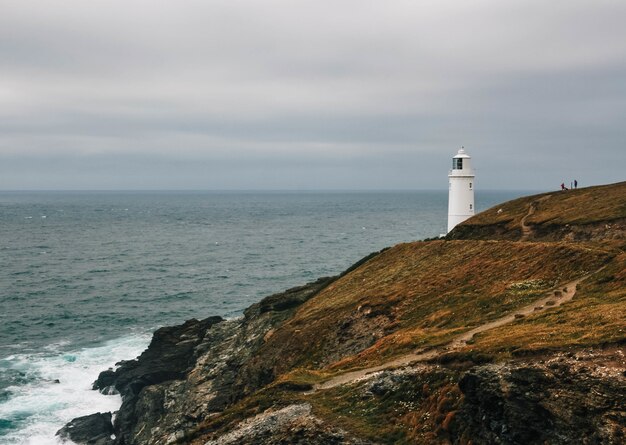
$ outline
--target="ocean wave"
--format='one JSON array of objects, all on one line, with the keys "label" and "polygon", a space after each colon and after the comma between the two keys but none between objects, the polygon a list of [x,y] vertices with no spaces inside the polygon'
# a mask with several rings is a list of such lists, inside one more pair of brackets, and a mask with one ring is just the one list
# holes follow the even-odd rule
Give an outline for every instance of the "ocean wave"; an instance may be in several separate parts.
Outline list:
[{"label": "ocean wave", "polygon": [[0,400],[0,442],[7,445],[28,444],[39,445],[58,444],[55,434],[64,424],[73,418],[95,412],[117,411],[121,403],[119,395],[103,395],[96,391],[91,390],[91,386],[100,371],[113,366],[118,360],[135,358],[149,343],[149,334],[140,334],[109,341],[100,346],[73,351],[67,349],[67,343],[57,343],[47,346],[45,352],[29,354],[15,353],[0,360],[0,385],[4,386]]}]

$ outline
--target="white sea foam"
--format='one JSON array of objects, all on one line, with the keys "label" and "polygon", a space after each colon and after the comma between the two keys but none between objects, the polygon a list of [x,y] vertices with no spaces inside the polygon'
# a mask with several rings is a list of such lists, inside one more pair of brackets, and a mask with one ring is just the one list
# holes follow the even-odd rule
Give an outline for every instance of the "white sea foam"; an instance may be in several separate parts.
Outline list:
[{"label": "white sea foam", "polygon": [[73,418],[97,412],[112,412],[118,409],[121,404],[120,395],[103,395],[91,389],[91,385],[101,371],[113,366],[118,360],[135,358],[146,347],[149,340],[149,335],[137,335],[110,341],[99,347],[87,348],[78,351],[62,352],[57,344],[57,354],[51,353],[56,347],[50,347],[48,353],[28,355],[13,354],[3,360],[3,364],[22,373],[27,377],[36,377],[28,384],[9,387],[11,394],[10,398],[0,404],[0,418],[17,423],[18,429],[8,431],[5,436],[0,436],[0,443],[10,445],[46,445],[60,443],[55,436],[56,431]]}]

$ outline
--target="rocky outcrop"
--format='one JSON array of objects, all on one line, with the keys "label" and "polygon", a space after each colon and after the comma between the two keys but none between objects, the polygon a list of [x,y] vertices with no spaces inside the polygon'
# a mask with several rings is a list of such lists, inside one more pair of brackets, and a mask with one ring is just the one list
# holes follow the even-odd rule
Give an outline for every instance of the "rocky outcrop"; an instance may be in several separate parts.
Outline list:
[{"label": "rocky outcrop", "polygon": [[[386,433],[383,443],[393,443],[398,438],[403,438],[403,443],[430,444],[434,443],[527,445],[554,444],[622,444],[626,439],[626,413],[622,407],[626,396],[626,360],[620,346],[603,349],[562,353],[474,366],[471,362],[426,363],[410,365],[399,369],[374,372],[350,384],[349,389],[338,387],[309,396],[309,401],[324,412],[331,411],[331,415],[326,414],[325,421],[340,414],[355,413],[354,418],[347,424],[376,425],[393,425]],[[245,421],[221,437],[236,437],[244,442],[256,436],[262,428],[254,426],[259,420],[277,414],[270,410]],[[364,432],[372,433],[370,428],[360,428]]]},{"label": "rocky outcrop", "polygon": [[270,410],[241,422],[234,430],[215,439],[207,441],[205,445],[256,445],[260,444],[271,445],[296,444],[305,445],[368,445],[372,443],[352,436],[345,431],[328,425],[318,418],[311,414],[311,404],[301,404],[299,405],[292,405],[276,410]]},{"label": "rocky outcrop", "polygon": [[97,413],[81,417],[74,419],[56,433],[63,441],[71,441],[77,444],[100,445],[114,445],[114,431],[111,422],[112,416],[110,412],[106,413]]},{"label": "rocky outcrop", "polygon": [[185,438],[204,419],[223,410],[228,406],[274,379],[272,371],[249,366],[249,360],[264,343],[266,337],[300,305],[333,281],[335,277],[328,277],[266,298],[246,310],[243,318],[232,320],[224,320],[220,317],[212,317],[202,320],[189,320],[182,325],[162,328],[156,331],[148,348],[135,360],[120,362],[117,369],[102,372],[93,386],[105,394],[120,392],[123,402],[114,420],[115,444],[154,444],[171,443]]},{"label": "rocky outcrop", "polygon": [[339,277],[324,277],[306,285],[292,288],[284,292],[269,296],[263,299],[258,303],[253,304],[244,311],[245,320],[252,320],[259,317],[263,314],[269,312],[280,312],[292,309],[304,303],[320,290],[336,280]]},{"label": "rocky outcrop", "polygon": [[205,338],[211,328],[225,321],[220,317],[210,317],[200,321],[192,319],[179,326],[160,328],[155,332],[148,348],[135,360],[120,362],[117,369],[102,372],[92,387],[108,394],[119,392],[122,396],[123,403],[115,419],[116,443],[133,443],[129,434],[141,418],[158,417],[163,400],[154,399],[154,391],[146,389],[167,382],[174,382],[184,380],[197,361],[196,348]]},{"label": "rocky outcrop", "polygon": [[472,439],[476,443],[527,444],[564,444],[577,443],[618,444],[626,441],[626,413],[622,404],[626,397],[626,382],[623,356],[620,349],[609,353],[584,351],[568,355],[560,354],[547,360],[536,362],[525,361],[505,364],[480,366],[464,374],[458,384],[464,395],[463,405],[456,416],[456,426],[461,434]]},{"label": "rocky outcrop", "polygon": [[183,325],[159,328],[153,335],[150,345],[137,359],[118,363],[118,367],[115,371],[109,370],[102,372],[92,387],[106,393],[111,393],[113,388],[125,398],[136,396],[146,386],[157,384],[169,380],[178,380],[184,378],[195,363],[195,357],[194,350],[203,339],[207,331],[214,325],[224,321],[221,317],[210,317],[200,321],[194,319],[186,321]]}]

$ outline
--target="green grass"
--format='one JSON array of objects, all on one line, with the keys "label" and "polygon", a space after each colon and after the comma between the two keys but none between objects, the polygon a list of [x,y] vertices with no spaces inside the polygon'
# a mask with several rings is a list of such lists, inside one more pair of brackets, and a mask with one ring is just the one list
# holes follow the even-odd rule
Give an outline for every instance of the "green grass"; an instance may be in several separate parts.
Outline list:
[{"label": "green grass", "polygon": [[626,181],[614,184],[589,187],[563,192],[557,191],[519,198],[493,207],[465,221],[462,225],[477,226],[485,226],[503,224],[510,229],[517,229],[523,217],[527,215],[531,203],[535,202],[537,205],[535,213],[526,220],[527,224],[534,224],[567,225],[565,224],[583,225],[626,218]]},{"label": "green grass", "polygon": [[[271,373],[276,378],[273,382],[230,407],[218,416],[205,420],[198,429],[196,443],[203,443],[218,432],[228,431],[238,422],[267,410],[305,401],[312,403],[314,415],[357,436],[380,443],[397,444],[415,444],[445,443],[461,436],[453,430],[455,412],[462,400],[456,381],[464,367],[524,355],[626,342],[626,241],[618,236],[615,240],[581,243],[565,242],[457,241],[438,240],[401,244],[386,250],[340,278],[295,310],[293,316],[278,327],[251,361],[247,370]],[[516,311],[571,281],[590,274],[580,285],[574,299],[558,307],[551,307],[520,318],[505,326],[478,334],[464,349],[438,357],[420,375],[399,381],[393,391],[366,393],[366,382],[306,394],[314,385],[342,372],[378,365],[417,349],[445,344],[458,334]],[[551,192],[549,198],[538,203],[536,213],[526,222],[548,228],[570,224],[594,224],[626,217],[626,182],[563,192]],[[517,230],[531,203],[539,201],[546,194],[522,198],[497,206],[467,221],[476,227],[500,225],[507,230]]]},{"label": "green grass", "polygon": [[[389,249],[331,285],[300,307],[292,318],[274,332],[260,352],[257,359],[261,366],[271,367],[279,375],[296,368],[327,369],[333,372],[378,364],[417,348],[441,345],[459,333],[513,312],[539,298],[554,283],[565,283],[601,266],[611,255],[605,251],[588,245],[565,243],[530,243],[495,241],[433,241],[402,244]],[[533,286],[522,290],[516,287],[525,282],[533,282]],[[351,345],[355,338],[360,339],[358,344]]]},{"label": "green grass", "polygon": [[461,396],[456,383],[458,376],[454,370],[436,369],[398,379],[389,390],[367,391],[368,383],[334,388],[314,394],[310,400],[313,406],[315,415],[350,432],[359,437],[371,440],[377,443],[402,445],[407,444],[422,444],[439,443],[447,439],[450,415],[458,408]]},{"label": "green grass", "polygon": [[620,254],[611,260],[603,270],[591,276],[579,286],[573,300],[557,308],[548,308],[516,321],[510,325],[479,334],[468,349],[502,355],[518,355],[570,348],[576,348],[616,343],[620,344],[626,342],[626,254]]}]

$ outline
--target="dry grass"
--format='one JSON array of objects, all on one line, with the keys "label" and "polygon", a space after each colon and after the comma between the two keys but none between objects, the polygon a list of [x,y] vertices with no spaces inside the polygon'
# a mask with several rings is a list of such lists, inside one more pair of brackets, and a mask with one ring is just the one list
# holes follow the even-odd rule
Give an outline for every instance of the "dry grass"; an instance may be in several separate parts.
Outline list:
[{"label": "dry grass", "polygon": [[574,300],[554,309],[548,308],[517,321],[511,325],[479,334],[468,350],[500,354],[520,354],[573,347],[582,347],[613,343],[623,343],[626,339],[626,254],[621,254],[614,258],[606,268],[579,285]]},{"label": "dry grass", "polygon": [[[217,417],[208,419],[199,427],[198,436],[205,440],[219,431],[226,431],[238,421],[267,409],[306,400],[312,403],[316,415],[361,437],[384,443],[447,443],[451,436],[449,432],[460,398],[453,363],[465,360],[476,363],[517,355],[614,343],[624,343],[626,334],[626,244],[619,236],[611,240],[604,239],[594,242],[431,241],[401,244],[387,250],[345,275],[298,308],[294,315],[274,332],[247,366],[250,372],[258,371],[275,376],[273,382],[236,404]],[[363,397],[362,382],[356,386],[344,385],[306,395],[302,393],[314,385],[344,371],[378,365],[415,350],[445,344],[458,334],[516,311],[551,293],[565,291],[564,284],[589,275],[580,285],[574,299],[558,307],[547,305],[505,326],[478,334],[465,349],[439,358],[447,366],[402,383],[390,393]],[[573,224],[583,225],[626,218],[626,182],[616,184],[521,198],[495,207],[470,219],[468,223],[519,231],[519,224],[534,201],[537,210],[526,223],[551,227]]]},{"label": "dry grass", "polygon": [[590,187],[562,192],[558,191],[525,197],[510,201],[487,210],[467,220],[464,224],[478,226],[504,224],[510,228],[518,227],[522,219],[528,212],[531,203],[537,202],[536,212],[525,221],[529,224],[551,224],[560,225],[573,224],[580,225],[626,218],[626,182]]},{"label": "dry grass", "polygon": [[[296,367],[319,369],[326,367],[334,372],[378,364],[418,348],[443,344],[459,333],[509,313],[536,300],[554,285],[561,285],[598,268],[610,258],[609,254],[591,246],[562,243],[529,243],[498,241],[434,241],[402,244],[388,250],[331,285],[301,307],[292,318],[276,331],[263,348],[256,361],[273,368],[277,376]],[[520,283],[533,283],[522,287]]]},{"label": "dry grass", "polygon": [[364,389],[369,385],[365,383],[354,386],[343,386],[314,394],[309,400],[313,406],[315,414],[326,421],[352,433],[359,437],[371,440],[377,443],[401,444],[421,444],[444,443],[450,440],[449,433],[450,423],[459,404],[462,396],[455,382],[459,376],[452,370],[439,369],[417,374],[397,381],[393,388],[388,391],[372,393]]}]

